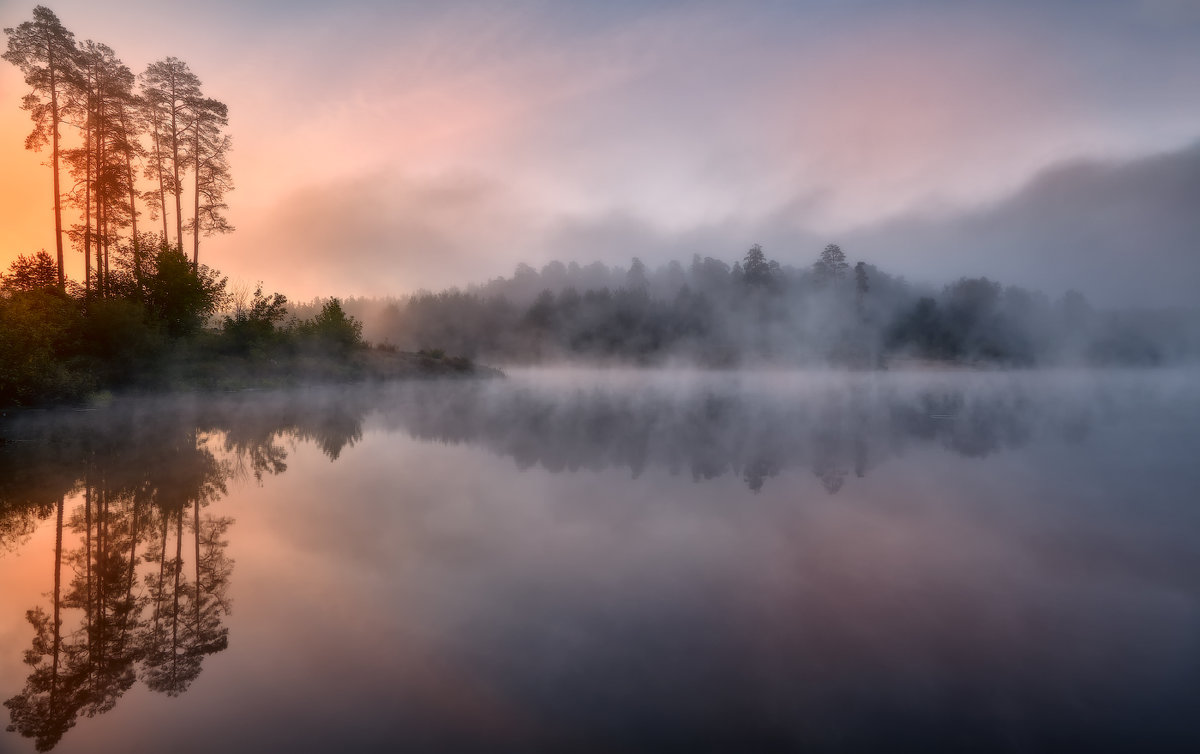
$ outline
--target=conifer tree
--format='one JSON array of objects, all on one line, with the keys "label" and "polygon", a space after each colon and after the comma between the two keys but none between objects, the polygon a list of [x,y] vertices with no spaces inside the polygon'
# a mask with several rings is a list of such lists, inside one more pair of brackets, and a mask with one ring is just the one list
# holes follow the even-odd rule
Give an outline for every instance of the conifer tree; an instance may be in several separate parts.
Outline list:
[{"label": "conifer tree", "polygon": [[63,115],[61,99],[76,79],[76,50],[73,34],[65,28],[52,10],[40,5],[33,10],[33,20],[4,30],[8,38],[7,48],[2,57],[19,68],[31,90],[23,99],[22,107],[30,112],[35,127],[26,140],[26,149],[39,150],[49,143],[51,148],[58,286],[65,289],[60,178],[60,125]]}]

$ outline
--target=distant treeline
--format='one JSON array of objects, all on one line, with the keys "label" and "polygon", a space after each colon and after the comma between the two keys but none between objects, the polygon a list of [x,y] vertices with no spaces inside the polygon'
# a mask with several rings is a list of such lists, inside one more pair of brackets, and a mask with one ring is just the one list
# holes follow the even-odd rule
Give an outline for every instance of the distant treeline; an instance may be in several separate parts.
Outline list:
[{"label": "distant treeline", "polygon": [[1074,290],[1058,298],[981,278],[965,278],[939,289],[912,283],[861,261],[851,266],[841,248],[831,244],[807,267],[786,266],[769,259],[758,245],[732,264],[696,255],[687,267],[675,261],[651,271],[636,258],[628,269],[552,261],[539,271],[522,263],[513,276],[472,288],[418,293],[404,300],[349,299],[346,310],[365,321],[367,338],[409,349],[435,347],[481,359],[525,363],[559,359],[653,363],[681,360],[714,367],[763,362],[875,368],[904,359],[1025,366],[1058,364],[1147,365],[1181,361],[1200,354],[1200,313],[1196,310],[1098,310]]}]

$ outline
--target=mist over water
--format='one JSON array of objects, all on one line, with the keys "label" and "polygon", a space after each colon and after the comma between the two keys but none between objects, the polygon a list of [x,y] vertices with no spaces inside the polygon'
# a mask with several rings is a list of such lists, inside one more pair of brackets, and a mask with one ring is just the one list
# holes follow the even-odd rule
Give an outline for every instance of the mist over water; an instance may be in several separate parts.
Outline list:
[{"label": "mist over water", "polygon": [[[0,690],[16,730],[0,735],[0,751],[30,751],[36,740],[59,751],[600,750],[1194,750],[1200,739],[1193,708],[1200,677],[1200,469],[1200,375],[1189,370],[926,372],[599,370],[511,369],[507,380],[408,383],[335,389],[121,400],[95,411],[26,412],[0,418]],[[36,644],[26,611],[54,614],[55,559],[61,561],[59,682],[50,686],[52,642]]]}]

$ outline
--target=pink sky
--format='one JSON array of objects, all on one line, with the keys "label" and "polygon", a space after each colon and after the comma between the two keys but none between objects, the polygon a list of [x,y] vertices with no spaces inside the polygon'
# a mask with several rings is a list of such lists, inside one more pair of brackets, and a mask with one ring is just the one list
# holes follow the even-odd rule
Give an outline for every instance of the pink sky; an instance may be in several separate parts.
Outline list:
[{"label": "pink sky", "polygon": [[[229,104],[236,189],[228,198],[235,234],[203,240],[200,257],[239,282],[263,282],[292,296],[384,294],[479,281],[553,258],[626,264],[635,251],[654,263],[678,255],[682,247],[653,239],[710,237],[695,250],[732,259],[757,240],[772,239],[771,255],[798,264],[816,254],[807,239],[834,237],[899,215],[976,206],[1007,196],[1046,166],[1070,157],[1130,157],[1177,148],[1200,137],[1198,15],[1187,2],[1095,3],[1084,13],[1073,3],[950,4],[941,2],[568,4],[536,2],[429,5],[281,3],[127,3],[105,8],[80,0],[50,5],[77,38],[106,42],[135,72],[168,54],[183,58],[202,79],[206,93]],[[48,156],[22,150],[29,120],[18,104],[25,88],[15,67],[0,65],[0,262],[54,244]],[[11,26],[31,17],[32,6],[0,0],[0,25]],[[68,275],[82,276],[82,255],[69,251]],[[627,227],[639,228],[641,241],[622,243]],[[871,260],[904,271],[900,258]]]}]

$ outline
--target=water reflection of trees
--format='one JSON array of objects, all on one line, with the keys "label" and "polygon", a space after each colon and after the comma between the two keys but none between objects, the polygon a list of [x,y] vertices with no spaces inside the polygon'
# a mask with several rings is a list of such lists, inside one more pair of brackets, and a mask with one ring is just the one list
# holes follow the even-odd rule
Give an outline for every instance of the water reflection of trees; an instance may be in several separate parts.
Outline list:
[{"label": "water reflection of trees", "polygon": [[226,554],[231,518],[207,510],[225,494],[231,477],[280,473],[286,469],[286,438],[314,441],[332,459],[361,436],[361,411],[324,407],[314,412],[295,399],[260,403],[244,398],[195,402],[133,402],[98,411],[28,414],[7,420],[0,429],[0,554],[28,539],[42,522],[53,519],[55,544],[48,602],[26,611],[34,636],[24,658],[30,669],[24,688],[5,702],[12,718],[8,729],[33,739],[38,750],[51,750],[78,719],[107,712],[139,679],[150,689],[173,697],[184,693],[201,672],[204,659],[228,646],[229,587],[233,564]]},{"label": "water reflection of trees", "polygon": [[923,446],[975,457],[1019,446],[1048,431],[1073,442],[1085,437],[1093,419],[1085,401],[1065,401],[1050,394],[1037,401],[1021,390],[926,389],[905,391],[840,385],[804,392],[712,388],[691,391],[619,390],[537,391],[502,382],[433,383],[343,392],[266,393],[189,401],[135,401],[92,412],[56,412],[5,418],[0,430],[0,556],[27,540],[42,524],[54,521],[54,560],[46,575],[48,603],[27,610],[34,637],[24,657],[31,669],[23,689],[7,701],[13,730],[33,739],[40,750],[50,750],[78,719],[106,712],[139,680],[149,689],[172,696],[184,693],[200,674],[205,658],[227,648],[231,560],[225,555],[232,519],[212,512],[231,479],[269,476],[286,471],[290,443],[311,442],[332,460],[361,439],[364,416],[375,411],[383,425],[425,440],[475,444],[512,459],[522,468],[538,466],[551,471],[625,469],[635,476],[654,466],[702,480],[733,474],[756,492],[785,469],[810,471],[831,494],[886,461]]},{"label": "water reflection of trees", "polygon": [[919,446],[939,448],[972,458],[1025,445],[1040,433],[1078,442],[1086,436],[1092,413],[1084,400],[1064,400],[1062,395],[1048,393],[1036,398],[1019,389],[950,387],[904,390],[838,385],[798,392],[745,390],[744,386],[678,391],[575,390],[545,393],[491,384],[469,388],[433,385],[422,388],[420,394],[390,401],[382,409],[385,422],[420,439],[478,444],[515,460],[519,468],[541,467],[551,471],[626,469],[635,477],[651,466],[689,473],[697,482],[733,473],[755,492],[785,469],[809,470],[832,495],[840,490],[851,476],[863,478],[877,465]]}]

